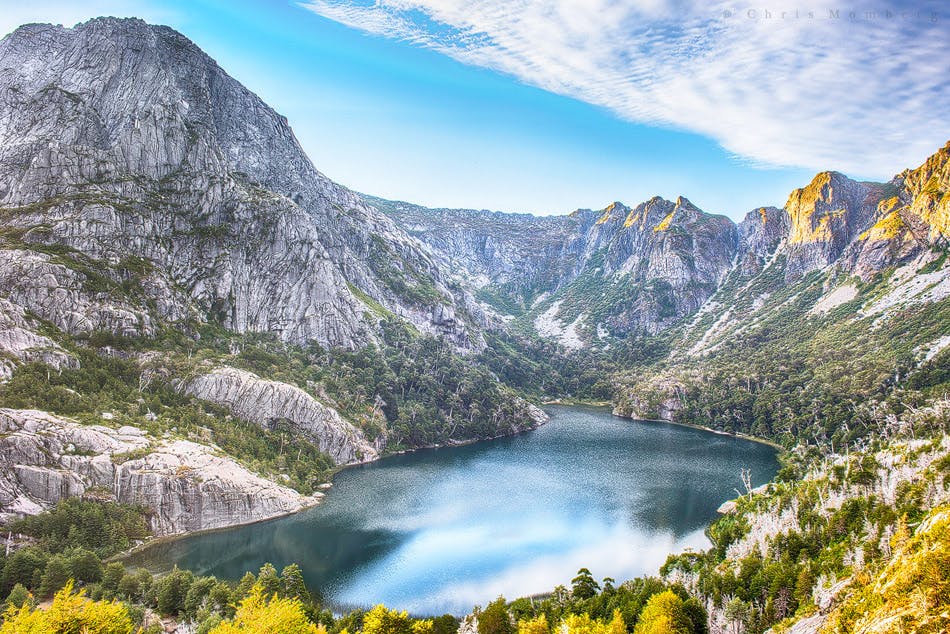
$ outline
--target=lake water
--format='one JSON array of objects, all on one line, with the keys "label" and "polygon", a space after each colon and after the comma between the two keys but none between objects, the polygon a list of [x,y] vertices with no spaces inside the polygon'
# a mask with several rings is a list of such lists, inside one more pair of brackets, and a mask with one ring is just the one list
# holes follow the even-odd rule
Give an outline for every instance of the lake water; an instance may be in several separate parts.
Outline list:
[{"label": "lake water", "polygon": [[298,562],[309,585],[338,607],[370,606],[380,602],[418,614],[465,613],[503,593],[508,599],[545,592],[569,581],[583,565],[599,579],[608,576],[621,580],[656,572],[669,553],[709,545],[703,531],[722,501],[736,497],[742,467],[751,469],[754,486],[770,480],[778,468],[774,450],[765,445],[680,426],[615,418],[603,408],[550,407],[551,422],[535,431],[507,439],[396,456],[338,473],[323,505],[293,516],[159,544],[137,555],[134,562],[160,570],[174,564],[200,573],[235,579],[269,561],[279,568]]}]

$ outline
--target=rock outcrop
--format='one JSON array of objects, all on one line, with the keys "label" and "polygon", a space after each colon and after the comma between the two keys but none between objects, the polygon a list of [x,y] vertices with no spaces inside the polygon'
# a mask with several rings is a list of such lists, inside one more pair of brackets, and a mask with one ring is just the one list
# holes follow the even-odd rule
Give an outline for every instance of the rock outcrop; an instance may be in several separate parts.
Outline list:
[{"label": "rock outcrop", "polygon": [[[99,329],[126,336],[152,335],[160,322],[191,323],[212,320],[238,332],[276,332],[285,341],[357,348],[375,339],[376,318],[367,300],[414,323],[422,331],[441,334],[463,350],[482,345],[464,290],[450,291],[428,251],[353,193],[317,172],[297,142],[286,120],[231,77],[189,40],[173,30],[132,19],[99,18],[71,28],[37,24],[22,26],[0,42],[0,243],[0,286],[13,302],[73,334]],[[457,318],[434,324],[427,318],[435,305],[452,307]]]},{"label": "rock outcrop", "polygon": [[737,259],[737,263],[743,275],[748,277],[760,273],[771,257],[788,236],[790,227],[790,218],[786,210],[773,207],[762,207],[748,213],[737,226],[739,241]]},{"label": "rock outcrop", "polygon": [[837,172],[821,172],[806,187],[793,190],[785,206],[790,225],[787,241],[787,260],[786,278],[797,279],[809,271],[827,266],[836,261],[847,245],[867,227],[879,198],[879,188],[871,184],[856,182]]},{"label": "rock outcrop", "polygon": [[950,141],[922,165],[915,170],[907,170],[896,176],[888,185],[876,208],[872,223],[849,248],[844,259],[854,272],[866,279],[886,267],[913,259],[933,247],[947,246],[950,241]]},{"label": "rock outcrop", "polygon": [[[47,337],[37,333],[40,325],[27,316],[22,308],[0,297],[0,352],[23,362],[41,362],[57,370],[68,367],[75,368],[79,366],[78,361],[58,344]],[[4,359],[0,363],[0,380],[11,377],[14,367],[12,363]]]},{"label": "rock outcrop", "polygon": [[305,496],[252,473],[213,447],[184,440],[154,439],[138,428],[126,426],[117,429],[96,425],[82,425],[41,411],[0,409],[0,514],[5,516],[37,513],[66,497],[80,496],[107,497],[119,502],[140,505],[148,509],[150,526],[156,535],[168,535],[249,523],[294,512],[317,503],[322,495]]},{"label": "rock outcrop", "polygon": [[228,367],[224,367],[187,381],[183,386],[183,391],[193,396],[227,408],[234,416],[271,430],[284,421],[294,432],[311,441],[338,464],[349,464],[370,461],[378,458],[385,438],[380,437],[376,444],[370,443],[362,432],[343,419],[336,410],[323,404],[302,389],[282,382],[265,380],[250,372]]}]

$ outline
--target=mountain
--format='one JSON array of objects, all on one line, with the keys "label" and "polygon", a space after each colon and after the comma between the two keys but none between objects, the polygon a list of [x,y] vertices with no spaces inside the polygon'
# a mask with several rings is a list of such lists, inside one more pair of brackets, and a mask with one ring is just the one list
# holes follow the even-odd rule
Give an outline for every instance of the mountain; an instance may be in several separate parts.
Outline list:
[{"label": "mountain", "polygon": [[684,319],[701,311],[708,315],[714,296],[733,275],[748,279],[773,274],[779,265],[784,283],[794,284],[816,270],[836,271],[835,275],[855,275],[866,281],[886,269],[946,248],[950,214],[948,144],[916,169],[903,172],[887,183],[857,182],[837,172],[820,172],[807,186],[792,191],[783,209],[764,207],[751,211],[738,225],[723,216],[704,213],[682,196],[674,202],[655,197],[631,209],[617,201],[601,211],[579,210],[568,215],[540,217],[470,210],[431,209],[366,196],[367,201],[394,219],[397,224],[429,246],[440,260],[463,270],[478,289],[476,294],[488,307],[522,323],[541,336],[551,336],[570,348],[598,346],[633,335],[655,335],[683,325]]},{"label": "mountain", "polygon": [[[323,176],[304,154],[287,121],[229,75],[181,33],[135,19],[98,18],[71,28],[40,24],[23,25],[0,42],[0,396],[10,428],[1,442],[15,459],[0,472],[0,513],[36,512],[66,496],[104,487],[116,500],[140,502],[154,510],[153,531],[162,534],[252,521],[305,506],[335,466],[369,461],[392,451],[515,433],[544,423],[546,416],[467,358],[485,349],[485,332],[494,322],[426,247],[352,192]],[[223,452],[231,462],[214,468],[233,477],[218,491],[191,474],[188,486],[171,486],[160,477],[169,433],[195,444],[188,455]],[[71,440],[70,420],[122,428],[143,441],[132,449],[144,459],[115,469],[123,441],[87,445]],[[96,454],[92,467],[74,459],[70,447]],[[216,500],[221,496],[246,499],[239,512]],[[43,425],[66,439],[47,446]],[[259,490],[271,491],[280,504],[257,501]],[[195,516],[172,509],[203,507]],[[181,473],[198,474],[188,464]]]},{"label": "mountain", "polygon": [[[47,25],[26,25],[0,43],[0,196],[6,245],[23,245],[15,253],[8,249],[0,273],[12,302],[74,335],[104,330],[124,335],[153,335],[167,321],[186,328],[211,319],[236,332],[275,332],[285,341],[357,348],[376,338],[375,324],[378,307],[407,319],[419,330],[441,334],[461,348],[480,348],[479,313],[462,293],[452,294],[430,257],[416,242],[353,194],[318,172],[301,149],[286,120],[232,78],[182,34],[136,20],[97,19],[71,29]],[[68,259],[81,252],[84,266],[99,276],[95,292],[85,292],[82,271]],[[134,278],[134,293],[122,293],[120,287]]]},{"label": "mountain", "polygon": [[[930,559],[933,544],[946,542],[947,487],[950,362],[950,145],[886,183],[859,182],[829,170],[791,193],[784,207],[756,207],[740,223],[699,209],[684,197],[542,217],[475,210],[431,209],[354,193],[316,171],[282,118],[180,33],[133,19],[99,18],[73,27],[27,24],[0,41],[0,519],[36,515],[13,525],[30,536],[0,561],[3,590],[23,597],[82,567],[95,596],[122,596],[171,614],[166,598],[179,595],[182,613],[213,628],[243,591],[181,570],[157,580],[100,564],[144,537],[218,528],[283,515],[319,502],[335,470],[398,452],[516,434],[544,424],[546,416],[530,399],[609,399],[619,416],[663,419],[767,439],[788,449],[776,481],[723,506],[723,517],[709,528],[712,550],[671,557],[659,578],[599,586],[587,572],[573,580],[585,593],[557,589],[549,599],[516,602],[531,631],[546,631],[552,604],[584,628],[633,625],[653,594],[722,630],[760,633],[775,625],[809,633],[820,626],[888,628],[893,616],[943,624],[947,547]],[[298,571],[289,565],[278,583],[310,602]],[[502,599],[479,613],[510,627],[515,616]],[[927,596],[906,594],[923,574]],[[277,572],[265,566],[258,581],[278,582]],[[622,619],[606,622],[625,595]],[[598,624],[580,617],[599,608]]]},{"label": "mountain", "polygon": [[617,201],[601,211],[578,210],[569,215],[541,217],[466,210],[435,210],[368,197],[368,201],[391,216],[399,225],[431,247],[440,259],[463,269],[478,288],[476,295],[500,313],[531,323],[539,334],[556,336],[565,345],[575,348],[607,336],[621,337],[633,333],[657,333],[697,309],[708,298],[730,266],[738,241],[736,228],[726,217],[707,214],[682,197],[673,202],[656,197],[631,209]]}]

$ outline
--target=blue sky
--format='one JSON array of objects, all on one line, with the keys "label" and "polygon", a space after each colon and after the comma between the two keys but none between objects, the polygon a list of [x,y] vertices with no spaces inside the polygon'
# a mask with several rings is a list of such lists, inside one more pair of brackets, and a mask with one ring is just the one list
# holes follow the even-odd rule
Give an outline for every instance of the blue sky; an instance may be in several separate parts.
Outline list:
[{"label": "blue sky", "polygon": [[782,205],[791,189],[806,184],[817,170],[837,169],[857,178],[886,179],[905,167],[916,166],[950,137],[950,15],[938,5],[876,7],[877,16],[842,6],[836,18],[824,6],[813,15],[779,16],[780,9],[693,0],[549,0],[356,0],[86,0],[35,0],[28,3],[0,0],[0,30],[6,32],[23,22],[47,21],[69,25],[96,15],[138,16],[180,30],[289,120],[315,165],[330,177],[358,191],[432,206],[471,207],[550,214],[622,201],[632,205],[657,194],[670,198],[683,194],[703,209],[736,217],[762,204]]}]

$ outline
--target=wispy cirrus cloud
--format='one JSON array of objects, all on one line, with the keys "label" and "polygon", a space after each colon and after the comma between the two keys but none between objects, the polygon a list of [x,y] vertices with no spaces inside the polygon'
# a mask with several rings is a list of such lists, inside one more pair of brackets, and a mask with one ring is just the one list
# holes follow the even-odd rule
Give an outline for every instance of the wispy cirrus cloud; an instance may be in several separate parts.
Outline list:
[{"label": "wispy cirrus cloud", "polygon": [[914,10],[882,2],[873,7],[833,5],[791,7],[682,0],[379,0],[372,2],[337,0],[308,0],[300,5],[322,16],[366,32],[433,49],[464,63],[507,73],[528,84],[607,108],[626,119],[690,130],[714,138],[727,150],[752,163],[820,169],[832,168],[867,176],[887,177],[898,167],[916,164],[950,138],[950,13],[940,3],[920,3]]}]

